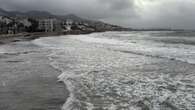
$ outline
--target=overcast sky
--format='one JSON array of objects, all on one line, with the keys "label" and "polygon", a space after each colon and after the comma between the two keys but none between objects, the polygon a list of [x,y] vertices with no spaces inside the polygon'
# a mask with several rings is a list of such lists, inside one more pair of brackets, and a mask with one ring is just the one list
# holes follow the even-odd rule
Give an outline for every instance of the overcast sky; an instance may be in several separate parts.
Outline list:
[{"label": "overcast sky", "polygon": [[55,14],[67,14],[71,13],[75,14],[84,18],[100,20],[110,23],[128,27],[139,28],[176,28],[195,29],[195,0],[0,0],[0,7],[9,10],[17,10],[21,11],[38,10],[42,10],[51,12]]}]

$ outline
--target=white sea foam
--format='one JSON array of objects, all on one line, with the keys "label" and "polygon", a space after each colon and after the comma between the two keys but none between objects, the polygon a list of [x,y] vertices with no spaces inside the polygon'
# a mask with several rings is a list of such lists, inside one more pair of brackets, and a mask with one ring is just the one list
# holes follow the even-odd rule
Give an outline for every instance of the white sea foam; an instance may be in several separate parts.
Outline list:
[{"label": "white sea foam", "polygon": [[[120,33],[110,33],[93,34],[89,35],[69,36],[57,38],[44,38],[36,40],[35,44],[51,49],[51,53],[48,57],[50,58],[52,66],[63,73],[58,78],[66,84],[70,92],[70,96],[64,105],[62,110],[72,110],[70,109],[78,110],[82,109],[91,110],[95,109],[118,110],[133,110],[148,109],[152,110],[167,109],[186,109],[193,110],[195,107],[195,95],[194,97],[195,89],[195,76],[192,72],[194,71],[191,65],[179,63],[169,63],[175,60],[189,62],[193,63],[195,47],[193,45],[175,44],[166,44],[159,42],[152,41],[147,39],[148,35],[142,36],[132,32],[130,37],[140,37],[138,38],[128,38],[128,32],[122,36],[127,38],[120,38]],[[135,39],[132,43],[131,39]]]},{"label": "white sea foam", "polygon": [[[145,55],[157,57],[162,57],[164,58],[177,60],[188,63],[195,64],[195,46],[191,45],[177,44],[166,44],[158,42],[158,43],[152,41],[152,42],[142,38],[142,36],[146,36],[148,37],[150,35],[142,35],[141,37],[142,39],[137,38],[135,37],[139,37],[131,32],[131,35],[127,33],[126,34],[122,34],[122,41],[116,38],[116,37],[120,38],[121,33],[116,33],[108,32],[105,34],[92,34],[88,36],[87,35],[73,36],[70,38],[73,39],[91,43],[109,44],[117,46],[119,46],[114,48],[117,49],[120,51],[129,51],[140,54]],[[131,41],[124,40],[125,38],[127,39],[130,37],[128,36],[133,36],[134,35],[134,36],[131,40]],[[112,38],[110,40],[110,37],[115,36],[113,35],[118,34],[115,38],[116,39]],[[187,38],[180,38],[183,39],[189,39]],[[105,38],[108,37],[109,35],[109,38]],[[137,41],[135,40],[138,39]],[[152,35],[151,37],[153,37]],[[105,37],[102,37],[103,36]]]},{"label": "white sea foam", "polygon": [[105,44],[120,45],[124,45],[126,44],[122,41],[114,39],[104,38],[99,38],[97,37],[102,35],[100,34],[90,34],[92,35],[87,36],[89,35],[85,35],[73,36],[69,38],[73,39],[78,40],[91,43],[96,43]]}]

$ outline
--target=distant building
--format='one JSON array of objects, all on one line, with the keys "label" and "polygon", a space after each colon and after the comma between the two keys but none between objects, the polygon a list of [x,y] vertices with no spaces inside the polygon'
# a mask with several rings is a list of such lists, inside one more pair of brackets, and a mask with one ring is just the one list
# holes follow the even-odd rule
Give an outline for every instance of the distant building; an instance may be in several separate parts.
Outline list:
[{"label": "distant building", "polygon": [[17,23],[14,21],[9,23],[8,22],[7,27],[8,27],[7,34],[16,34],[18,31]]},{"label": "distant building", "polygon": [[62,32],[62,27],[61,23],[63,23],[59,20],[55,20],[54,23],[54,31],[57,32]]},{"label": "distant building", "polygon": [[8,17],[2,16],[0,16],[0,22],[7,24],[13,21],[13,20]]},{"label": "distant building", "polygon": [[74,25],[74,21],[70,19],[68,19],[62,22],[62,27],[64,30],[65,31],[71,31],[72,29],[71,30],[73,23]]},{"label": "distant building", "polygon": [[0,22],[0,34],[7,34],[7,32],[8,28],[6,23],[2,22]]},{"label": "distant building", "polygon": [[75,22],[73,20],[69,19],[66,20],[66,25],[71,25]]},{"label": "distant building", "polygon": [[39,27],[38,25],[39,30],[42,30],[46,32],[53,32],[54,30],[55,19],[43,19],[39,20]]},{"label": "distant building", "polygon": [[20,19],[19,22],[25,26],[28,27],[29,27],[33,24],[26,18],[24,19]]},{"label": "distant building", "polygon": [[9,29],[8,24],[12,22],[13,22],[13,20],[9,18],[4,16],[0,16],[0,34],[7,34],[8,32],[8,27]]}]

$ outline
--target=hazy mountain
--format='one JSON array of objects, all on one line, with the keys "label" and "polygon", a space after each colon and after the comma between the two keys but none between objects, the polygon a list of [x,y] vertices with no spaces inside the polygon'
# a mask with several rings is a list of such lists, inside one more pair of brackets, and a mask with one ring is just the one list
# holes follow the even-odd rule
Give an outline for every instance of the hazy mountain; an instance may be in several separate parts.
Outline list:
[{"label": "hazy mountain", "polygon": [[7,11],[0,8],[0,16],[7,16],[12,17],[19,16],[23,16],[32,17],[30,16],[39,17],[53,17],[55,16],[50,13],[45,11],[31,11],[25,12],[11,11]]},{"label": "hazy mountain", "polygon": [[55,16],[50,13],[45,11],[30,11],[23,14],[26,14],[24,15],[31,16],[44,17],[53,17]]},{"label": "hazy mountain", "polygon": [[126,28],[122,28],[122,27],[109,24],[99,21],[92,20],[88,20],[83,18],[81,18],[73,14],[63,15],[54,15],[48,12],[44,11],[31,11],[25,12],[11,11],[7,11],[0,8],[0,16],[16,17],[30,17],[45,18],[53,18],[62,19],[60,20],[70,19],[74,21],[81,22],[86,22],[92,26],[98,29],[99,28],[100,30],[104,28],[108,29],[112,27],[113,28],[121,29],[125,29]]},{"label": "hazy mountain", "polygon": [[6,11],[0,8],[0,16],[9,16],[9,12]]}]

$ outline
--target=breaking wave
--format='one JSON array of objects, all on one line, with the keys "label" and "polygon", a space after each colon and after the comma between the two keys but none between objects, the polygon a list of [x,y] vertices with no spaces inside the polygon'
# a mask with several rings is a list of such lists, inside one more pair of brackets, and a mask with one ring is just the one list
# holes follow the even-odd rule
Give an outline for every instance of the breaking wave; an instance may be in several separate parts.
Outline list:
[{"label": "breaking wave", "polygon": [[62,109],[65,110],[191,110],[195,109],[195,84],[194,65],[195,54],[194,56],[195,48],[193,45],[175,44],[167,44],[163,42],[155,42],[156,38],[150,39],[150,33],[144,33],[128,32],[124,33],[114,32],[116,33],[108,32],[106,33],[99,33],[87,35],[69,36],[42,38],[34,41],[34,43],[45,48],[49,49],[51,54],[48,56],[51,61],[51,65],[63,73],[58,78],[66,84],[70,92],[70,97],[64,105]]}]

